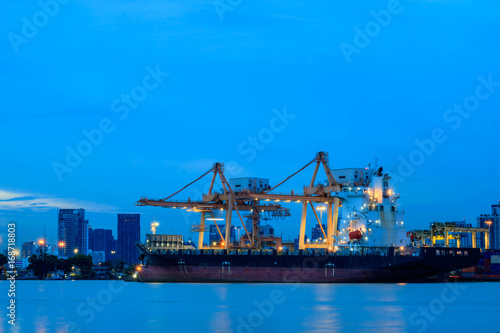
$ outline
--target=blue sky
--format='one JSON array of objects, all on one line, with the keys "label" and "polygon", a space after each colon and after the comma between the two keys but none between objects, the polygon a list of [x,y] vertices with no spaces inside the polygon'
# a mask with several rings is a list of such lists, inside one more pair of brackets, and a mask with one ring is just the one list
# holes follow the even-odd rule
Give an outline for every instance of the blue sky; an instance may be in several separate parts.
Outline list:
[{"label": "blue sky", "polygon": [[[277,183],[312,159],[318,150],[329,151],[332,167],[365,166],[377,157],[386,170],[400,172],[401,159],[418,161],[418,166],[397,185],[408,227],[423,228],[433,221],[466,219],[471,222],[500,198],[498,131],[500,104],[500,23],[497,16],[500,4],[494,1],[401,1],[398,5],[390,1],[122,1],[66,0],[45,17],[38,2],[4,1],[0,16],[1,120],[0,249],[4,246],[8,221],[17,221],[19,242],[42,236],[45,223],[49,240],[56,241],[56,208],[85,207],[91,226],[116,229],[116,212],[141,212],[143,232],[154,215],[161,223],[160,232],[189,234],[189,226],[200,217],[164,209],[133,206],[141,196],[163,198],[208,170],[215,161],[238,163],[234,176],[261,176]],[[82,131],[90,132],[104,124],[108,132],[97,138],[91,152],[71,167],[66,164],[67,147],[76,151],[86,138]],[[292,207],[292,217],[273,226],[286,237],[298,235],[299,207]],[[253,158],[247,151],[251,136],[258,137],[259,133],[267,140]],[[311,170],[279,190],[300,190],[310,176]],[[414,141],[427,142],[437,129],[440,139],[426,154]],[[396,7],[389,20],[374,25],[376,14]],[[207,181],[175,198],[195,198]],[[472,111],[460,114],[447,110],[465,102]],[[123,98],[134,93],[141,101],[127,105]],[[56,176],[54,162],[72,170]],[[341,46],[348,44],[358,50],[347,57]],[[376,27],[360,43],[358,31]],[[286,122],[272,120],[285,111],[290,115]],[[36,33],[24,26],[35,22]],[[265,136],[275,123],[271,138]]]}]

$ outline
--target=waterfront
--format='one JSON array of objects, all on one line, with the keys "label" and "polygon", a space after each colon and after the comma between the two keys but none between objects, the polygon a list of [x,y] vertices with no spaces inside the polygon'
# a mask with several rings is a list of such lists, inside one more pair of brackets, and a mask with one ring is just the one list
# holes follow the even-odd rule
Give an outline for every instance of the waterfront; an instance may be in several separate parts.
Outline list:
[{"label": "waterfront", "polygon": [[151,332],[322,332],[380,332],[438,332],[449,331],[452,327],[454,332],[487,331],[496,331],[499,326],[496,315],[500,312],[500,300],[496,297],[500,290],[500,283],[420,284],[188,284],[167,284],[125,283],[121,281],[18,281],[16,289],[16,325],[14,330],[6,322],[7,281],[0,281],[1,298],[4,305],[0,309],[0,331],[23,332]]}]

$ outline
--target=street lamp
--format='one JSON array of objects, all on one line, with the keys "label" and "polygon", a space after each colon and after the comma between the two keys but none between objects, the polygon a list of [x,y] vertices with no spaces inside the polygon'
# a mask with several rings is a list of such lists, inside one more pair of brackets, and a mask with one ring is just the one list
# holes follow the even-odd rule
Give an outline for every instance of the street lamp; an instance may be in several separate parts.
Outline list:
[{"label": "street lamp", "polygon": [[77,249],[79,248],[75,248],[74,251],[75,254],[77,254],[79,250]]},{"label": "street lamp", "polygon": [[326,211],[326,206],[322,205],[321,205],[316,208],[316,209],[320,211],[320,219],[322,225],[322,214],[325,209]]},{"label": "street lamp", "polygon": [[65,246],[65,244],[62,240],[61,243],[60,241],[58,245],[59,247],[60,248],[66,247]]},{"label": "street lamp", "polygon": [[44,239],[40,239],[38,242],[39,245],[42,246],[46,243],[45,242]]}]

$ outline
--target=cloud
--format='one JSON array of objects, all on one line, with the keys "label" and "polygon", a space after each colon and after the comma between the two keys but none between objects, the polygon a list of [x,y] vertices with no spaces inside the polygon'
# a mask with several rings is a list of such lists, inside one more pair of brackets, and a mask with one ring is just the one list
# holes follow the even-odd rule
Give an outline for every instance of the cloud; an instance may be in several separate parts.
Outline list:
[{"label": "cloud", "polygon": [[119,210],[115,207],[95,202],[69,198],[61,198],[45,195],[15,192],[0,189],[0,210],[13,211],[17,211],[25,209],[36,211],[44,211],[56,208],[66,209],[79,208],[83,208],[90,212],[109,213]]}]

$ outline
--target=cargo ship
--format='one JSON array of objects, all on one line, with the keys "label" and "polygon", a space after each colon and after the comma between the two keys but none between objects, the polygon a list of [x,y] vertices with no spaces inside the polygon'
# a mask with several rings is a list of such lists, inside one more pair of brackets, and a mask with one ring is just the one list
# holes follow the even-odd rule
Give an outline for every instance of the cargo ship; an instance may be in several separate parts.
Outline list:
[{"label": "cargo ship", "polygon": [[[272,188],[266,178],[240,178],[226,179],[223,163],[217,163],[202,176],[165,199],[154,200],[144,197],[138,202],[138,206],[152,206],[181,209],[200,214],[200,224],[192,227],[199,235],[197,248],[173,248],[171,243],[151,235],[145,244],[137,244],[141,262],[138,267],[137,280],[147,282],[207,282],[318,283],[393,282],[420,282],[429,279],[446,280],[449,272],[476,265],[481,259],[481,250],[476,248],[461,248],[413,246],[411,234],[406,230],[403,219],[404,213],[398,206],[399,195],[391,183],[391,176],[375,163],[363,168],[329,169],[328,153],[319,152],[314,159],[283,181]],[[298,204],[302,206],[298,243],[285,242],[277,236],[262,234],[261,218],[287,219],[291,214],[288,206]],[[303,193],[276,193],[275,189],[314,163],[315,168],[309,185],[303,187]],[[208,193],[199,201],[186,200],[180,201],[171,199],[174,195],[213,172]],[[220,241],[207,244],[204,240],[206,220],[214,221]],[[320,236],[310,240],[305,235],[308,211],[312,211],[312,219],[317,225]],[[244,232],[243,236],[237,237],[231,232],[234,210]],[[320,169],[325,171],[327,181],[315,183]],[[219,191],[213,191],[217,175],[222,186]],[[322,214],[325,209],[327,214],[324,223]],[[320,220],[317,211],[321,212]]]}]

